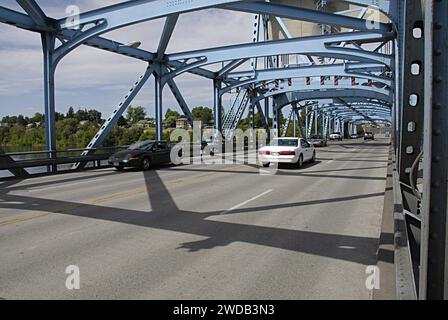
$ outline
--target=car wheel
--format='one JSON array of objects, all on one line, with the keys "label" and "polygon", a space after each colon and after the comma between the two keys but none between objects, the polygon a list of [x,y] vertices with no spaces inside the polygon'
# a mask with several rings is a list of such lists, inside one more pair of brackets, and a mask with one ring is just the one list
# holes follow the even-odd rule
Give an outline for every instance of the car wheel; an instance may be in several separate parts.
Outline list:
[{"label": "car wheel", "polygon": [[146,157],[142,159],[141,165],[141,169],[144,171],[146,171],[150,169],[151,163],[150,159]]},{"label": "car wheel", "polygon": [[122,166],[117,166],[114,168],[118,171],[123,171],[124,169],[124,167]]},{"label": "car wheel", "polygon": [[262,166],[266,168],[268,168],[270,165],[269,161],[268,163],[262,163]]},{"label": "car wheel", "polygon": [[303,156],[302,153],[299,157],[299,158],[297,162],[297,168],[299,168],[299,169],[303,167]]},{"label": "car wheel", "polygon": [[313,156],[310,162],[313,163],[316,161],[316,153],[314,150]]}]

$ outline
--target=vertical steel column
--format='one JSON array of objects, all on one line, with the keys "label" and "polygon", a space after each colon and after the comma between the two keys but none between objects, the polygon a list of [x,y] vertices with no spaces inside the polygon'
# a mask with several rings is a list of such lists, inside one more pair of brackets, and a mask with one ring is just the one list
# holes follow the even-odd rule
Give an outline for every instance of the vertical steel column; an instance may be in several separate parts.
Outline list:
[{"label": "vertical steel column", "polygon": [[251,96],[249,108],[250,126],[251,129],[255,129],[255,107],[253,103],[253,99]]},{"label": "vertical steel column", "polygon": [[425,98],[424,175],[425,182],[423,199],[422,232],[420,299],[448,299],[448,243],[447,220],[448,208],[447,204],[448,184],[448,97],[448,5],[447,1],[426,0],[425,51],[426,49]]},{"label": "vertical steel column", "polygon": [[293,111],[293,137],[297,137],[297,108],[296,104],[294,104],[292,105]]},{"label": "vertical steel column", "polygon": [[315,120],[313,121],[315,122],[314,127],[315,135],[319,134],[318,133],[318,115],[319,117],[318,112],[318,105],[315,106],[314,117]]},{"label": "vertical steel column", "polygon": [[400,151],[401,137],[402,116],[403,98],[403,70],[404,50],[405,52],[404,43],[405,19],[405,1],[398,1],[396,7],[397,5],[397,19],[396,24],[398,33],[394,48],[395,62],[395,75],[396,80],[395,95],[394,94],[395,102],[395,114],[394,112],[395,120],[395,135],[394,139],[395,145],[396,161],[399,165],[401,155]]},{"label": "vertical steel column", "polygon": [[267,129],[269,129],[269,125],[270,111],[270,102],[269,98],[265,98],[264,101],[264,113],[266,121],[267,127]]},{"label": "vertical steel column", "polygon": [[304,138],[306,139],[308,138],[309,126],[309,121],[308,114],[309,108],[307,105],[305,108],[305,134]]},{"label": "vertical steel column", "polygon": [[280,112],[281,112],[278,108],[277,102],[276,101],[274,97],[273,106],[273,130],[275,137],[279,137],[280,135],[280,122],[279,120],[280,116]]},{"label": "vertical steel column", "polygon": [[325,137],[325,129],[326,121],[326,117],[324,113],[323,112],[321,116],[322,120],[322,130],[321,134],[324,139]]},{"label": "vertical steel column", "polygon": [[[49,33],[42,33],[41,35],[43,52],[44,82],[44,103],[45,125],[45,131],[46,147],[49,152],[48,157],[52,158],[56,158],[56,134],[55,111],[55,66],[53,62],[53,55],[55,47],[55,36]],[[47,168],[48,171],[55,172],[57,169],[57,165]]]},{"label": "vertical steel column", "polygon": [[303,109],[298,110],[297,105],[296,106],[296,111],[297,119],[299,126],[300,133],[300,137],[304,138],[305,136],[302,123],[302,117],[301,112],[302,114]]},{"label": "vertical steel column", "polygon": [[417,180],[418,166],[414,166],[413,173],[414,180],[410,182],[411,169],[421,150],[423,135],[424,95],[424,54],[424,28],[422,0],[406,0],[405,5],[405,15],[404,44],[406,48],[404,52],[403,69],[403,88],[402,103],[401,107],[402,111],[400,154],[399,165],[399,172],[400,180],[403,185],[403,199],[405,208],[417,215],[417,200],[414,195],[414,191],[412,186],[416,185]]},{"label": "vertical steel column", "polygon": [[214,126],[217,131],[221,133],[222,133],[222,97],[220,94],[222,83],[220,80],[214,80]]},{"label": "vertical steel column", "polygon": [[156,140],[163,140],[163,90],[164,84],[162,80],[162,71],[159,64],[159,66],[155,66],[154,78],[155,80],[155,107],[156,127]]},{"label": "vertical steel column", "polygon": [[252,147],[255,140],[254,134],[255,124],[255,107],[254,100],[255,96],[253,95],[251,95],[249,103],[249,108],[250,126],[250,131],[249,140],[251,144]]}]

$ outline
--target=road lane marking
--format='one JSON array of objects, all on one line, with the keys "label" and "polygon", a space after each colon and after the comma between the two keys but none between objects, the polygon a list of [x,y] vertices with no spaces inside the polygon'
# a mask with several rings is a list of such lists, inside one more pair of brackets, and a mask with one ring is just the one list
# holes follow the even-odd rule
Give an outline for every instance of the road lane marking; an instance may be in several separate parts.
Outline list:
[{"label": "road lane marking", "polygon": [[[67,206],[54,209],[50,212],[37,212],[26,215],[22,217],[12,219],[0,222],[0,227],[18,223],[31,220],[49,215],[52,213],[64,213],[68,214],[72,211],[83,207],[97,205],[106,203],[111,201],[120,200],[149,192],[149,188],[145,187],[143,188],[135,189],[130,191],[116,194],[80,203],[68,205]],[[227,174],[226,172],[220,173],[215,172],[213,173],[207,173],[178,179],[164,183],[164,184],[167,189],[171,187],[177,187],[183,185],[187,185],[195,180],[200,180],[205,177],[212,176],[219,174]],[[240,165],[234,169],[239,169],[246,166]]]},{"label": "road lane marking", "polygon": [[251,202],[256,200],[272,192],[273,190],[274,189],[270,189],[256,196],[241,203],[233,207],[222,212],[221,215],[227,214],[230,212],[240,208]]},{"label": "road lane marking", "polygon": [[43,213],[35,213],[18,218],[13,219],[0,222],[0,227],[18,223],[25,221],[31,220],[37,218],[46,216],[50,214],[51,213],[45,212]]},{"label": "road lane marking", "polygon": [[93,179],[91,180],[78,182],[65,184],[66,183],[59,183],[56,185],[45,187],[39,187],[29,188],[28,190],[29,192],[44,191],[50,189],[58,188],[75,186],[76,185],[94,182],[105,180],[105,178],[99,178],[97,179]]}]

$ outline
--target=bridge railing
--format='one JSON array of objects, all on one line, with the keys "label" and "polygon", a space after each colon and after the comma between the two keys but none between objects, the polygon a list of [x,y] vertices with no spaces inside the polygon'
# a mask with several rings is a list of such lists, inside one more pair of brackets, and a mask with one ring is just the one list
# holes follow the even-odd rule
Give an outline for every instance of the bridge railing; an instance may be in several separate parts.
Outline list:
[{"label": "bridge railing", "polygon": [[399,300],[417,300],[417,287],[412,258],[412,252],[409,234],[408,232],[409,228],[408,222],[406,218],[406,212],[403,201],[402,189],[397,164],[395,154],[393,154],[393,164],[394,168],[392,177],[393,181],[394,219],[394,258],[396,287],[396,298]]},{"label": "bridge railing", "polygon": [[[0,179],[10,177],[5,171],[11,172],[14,176],[21,177],[25,177],[42,174],[55,173],[62,171],[73,171],[71,164],[80,163],[84,163],[89,168],[95,168],[108,167],[109,165],[106,161],[112,154],[120,150],[127,148],[129,146],[115,146],[113,147],[104,147],[85,149],[71,149],[50,151],[46,150],[42,151],[17,152],[7,153],[0,153]],[[80,153],[87,150],[93,151],[96,153],[81,157]],[[33,168],[35,170],[25,170]]]}]

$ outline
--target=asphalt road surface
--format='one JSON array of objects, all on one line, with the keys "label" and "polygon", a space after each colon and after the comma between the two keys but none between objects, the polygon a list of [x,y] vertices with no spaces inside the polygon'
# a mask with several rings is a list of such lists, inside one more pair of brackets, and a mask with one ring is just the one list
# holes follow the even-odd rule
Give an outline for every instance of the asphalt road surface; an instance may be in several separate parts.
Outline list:
[{"label": "asphalt road surface", "polygon": [[[258,167],[243,164],[163,166],[144,173],[133,169],[122,172],[106,169],[0,183],[0,299],[297,299],[370,299],[373,293],[366,288],[366,266],[376,265],[389,153],[388,139],[373,142],[353,141],[335,144],[317,151],[318,161],[303,168],[281,167],[275,175],[261,174]],[[66,289],[66,268],[72,264],[80,268],[80,290]]]}]

